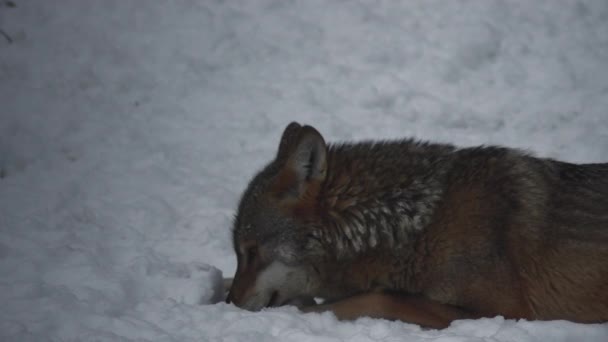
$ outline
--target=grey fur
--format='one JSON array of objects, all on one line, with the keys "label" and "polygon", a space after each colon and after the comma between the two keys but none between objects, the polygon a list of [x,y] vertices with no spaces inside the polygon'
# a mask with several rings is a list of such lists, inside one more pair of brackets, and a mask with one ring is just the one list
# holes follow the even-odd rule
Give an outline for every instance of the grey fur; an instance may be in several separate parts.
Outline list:
[{"label": "grey fur", "polygon": [[[234,224],[234,245],[241,264],[243,257],[242,243],[255,240],[263,260],[260,273],[267,265],[281,263],[286,271],[283,278],[275,274],[264,298],[254,296],[239,305],[252,309],[267,305],[269,293],[279,291],[284,301],[303,296],[317,296],[336,299],[376,288],[422,294],[436,301],[453,305],[469,305],[460,295],[464,286],[462,274],[480,274],[486,279],[532,279],[542,272],[532,268],[513,269],[503,260],[507,254],[518,260],[527,256],[532,258],[557,248],[571,248],[573,253],[580,253],[588,246],[595,248],[597,255],[608,255],[608,164],[577,165],[533,156],[514,149],[495,147],[458,148],[452,145],[427,143],[409,139],[392,141],[331,144],[324,149],[324,140],[314,140],[315,134],[306,136],[304,149],[298,148],[302,127],[292,123],[285,131],[277,157],[254,177],[242,196]],[[450,245],[449,259],[438,265],[432,264],[435,253],[443,253],[440,243],[450,244],[442,240],[427,240],[427,230],[439,218],[437,211],[454,187],[459,191],[476,190],[481,197],[475,201],[496,201],[496,212],[489,227],[480,227],[485,243],[467,248]],[[313,213],[300,216],[288,213],[282,203],[297,201],[302,192],[273,194],[273,188],[290,159],[291,151],[297,151],[295,168],[305,169],[311,160],[317,171],[310,173],[322,182],[308,210]],[[360,258],[367,258],[370,265],[386,266],[387,271],[374,278],[353,280],[353,267]],[[536,295],[529,300],[535,317],[551,317],[551,313],[543,312]],[[521,246],[512,244],[513,234],[524,235]],[[299,185],[310,180],[298,176]],[[442,228],[435,225],[433,235]],[[570,267],[579,267],[574,259]],[[608,285],[608,274],[602,280]]]}]

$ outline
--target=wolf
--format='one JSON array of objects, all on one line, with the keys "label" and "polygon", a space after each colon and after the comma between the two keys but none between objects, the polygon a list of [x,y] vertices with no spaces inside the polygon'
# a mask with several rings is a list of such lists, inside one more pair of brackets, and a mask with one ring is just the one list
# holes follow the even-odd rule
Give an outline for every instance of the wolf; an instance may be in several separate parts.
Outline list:
[{"label": "wolf", "polygon": [[[276,157],[252,179],[241,198],[233,226],[233,243],[238,263],[226,302],[252,311],[298,302],[303,312],[332,311],[340,319],[354,319],[364,316],[409,322],[428,328],[445,328],[454,320],[501,316],[508,319],[557,320],[591,323],[608,321],[608,164],[575,164],[534,156],[515,149],[491,146],[466,148],[407,139],[402,140],[328,144],[315,128],[293,122],[283,131]],[[310,298],[322,298],[324,303],[316,305]]]}]

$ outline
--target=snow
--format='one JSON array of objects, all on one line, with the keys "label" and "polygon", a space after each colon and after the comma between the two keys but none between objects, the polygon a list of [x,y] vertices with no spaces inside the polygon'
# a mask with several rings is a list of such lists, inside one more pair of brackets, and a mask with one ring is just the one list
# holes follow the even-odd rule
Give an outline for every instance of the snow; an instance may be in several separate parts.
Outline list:
[{"label": "snow", "polygon": [[445,331],[423,330],[412,324],[363,318],[353,322],[339,322],[330,314],[301,314],[292,306],[251,313],[221,302],[221,276],[232,276],[236,266],[230,238],[231,222],[239,195],[252,175],[274,155],[283,127],[292,120],[314,125],[329,141],[410,136],[461,145],[499,144],[528,149],[540,155],[576,162],[608,161],[608,4],[605,0],[469,1],[415,0],[350,1],[310,0],[203,1],[189,0],[148,1],[14,0],[15,8],[0,0],[0,28],[10,40],[0,34],[0,309],[0,340],[5,341],[398,341],[608,341],[608,324],[583,325],[566,322],[525,322],[498,318],[455,322]]}]

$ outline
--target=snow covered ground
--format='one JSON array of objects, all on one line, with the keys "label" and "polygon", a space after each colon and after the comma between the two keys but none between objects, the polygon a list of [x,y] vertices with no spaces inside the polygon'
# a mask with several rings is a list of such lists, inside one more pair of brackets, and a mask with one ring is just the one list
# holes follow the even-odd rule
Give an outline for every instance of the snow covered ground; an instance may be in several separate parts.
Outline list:
[{"label": "snow covered ground", "polygon": [[564,0],[506,1],[383,0],[379,1],[282,0],[222,1],[190,0],[144,1],[21,0],[1,1],[0,6],[0,299],[0,340],[5,341],[568,341],[608,341],[608,326],[552,322],[505,321],[501,318],[457,322],[444,331],[425,331],[411,324],[368,319],[339,323],[329,314],[301,314],[289,307],[252,313],[218,302],[220,277],[233,275],[236,263],[230,240],[231,219],[239,196],[252,174],[273,156],[284,125],[293,120],[313,124],[330,140],[413,136],[462,145],[501,144],[529,149],[539,154],[575,162],[608,162],[608,2]]}]

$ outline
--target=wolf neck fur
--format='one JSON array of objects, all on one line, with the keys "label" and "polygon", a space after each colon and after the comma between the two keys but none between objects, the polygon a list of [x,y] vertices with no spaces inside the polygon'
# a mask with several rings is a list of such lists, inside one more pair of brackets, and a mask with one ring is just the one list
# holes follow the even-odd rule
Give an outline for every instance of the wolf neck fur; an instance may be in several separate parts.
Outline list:
[{"label": "wolf neck fur", "polygon": [[395,142],[367,143],[352,145],[333,145],[328,149],[327,166],[327,177],[321,189],[320,197],[325,219],[324,225],[312,232],[316,238],[336,249],[339,258],[352,258],[370,249],[387,248],[394,250],[408,247],[413,235],[423,230],[430,221],[437,203],[441,199],[445,186],[445,175],[450,164],[449,152],[455,148],[447,145],[429,145],[408,140]]}]

